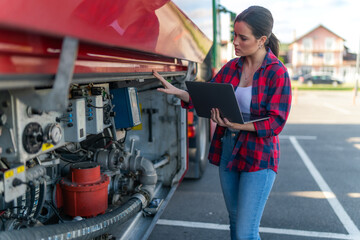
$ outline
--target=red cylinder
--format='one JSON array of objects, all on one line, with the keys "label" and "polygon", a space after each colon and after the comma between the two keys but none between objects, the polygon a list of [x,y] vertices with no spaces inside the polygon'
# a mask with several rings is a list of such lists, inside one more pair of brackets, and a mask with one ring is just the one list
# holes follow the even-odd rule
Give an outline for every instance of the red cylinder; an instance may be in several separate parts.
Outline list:
[{"label": "red cylinder", "polygon": [[82,184],[89,184],[99,182],[101,179],[100,167],[96,164],[92,163],[87,163],[83,162],[85,163],[73,164],[71,167],[71,180],[73,183]]},{"label": "red cylinder", "polygon": [[94,163],[78,163],[71,166],[70,174],[69,178],[63,178],[60,182],[63,198],[63,208],[65,213],[71,216],[93,217],[105,212],[108,207],[108,192],[109,176],[100,173],[100,166]]}]

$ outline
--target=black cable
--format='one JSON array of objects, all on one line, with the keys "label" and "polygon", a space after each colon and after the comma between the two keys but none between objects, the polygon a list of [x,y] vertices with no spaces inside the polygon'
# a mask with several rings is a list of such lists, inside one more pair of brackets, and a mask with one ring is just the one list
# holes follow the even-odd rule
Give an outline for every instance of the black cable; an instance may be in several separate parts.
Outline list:
[{"label": "black cable", "polygon": [[88,148],[91,148],[100,141],[106,139],[114,140],[113,139],[113,137],[105,136],[102,137],[94,141]]},{"label": "black cable", "polygon": [[17,207],[12,207],[5,209],[0,209],[0,211],[3,211],[19,208],[17,209],[24,208],[24,206],[15,206]]},{"label": "black cable", "polygon": [[99,108],[103,108],[107,107],[108,104],[106,104],[100,107],[95,106],[89,103],[88,102],[87,107]]},{"label": "black cable", "polygon": [[52,209],[62,223],[64,223],[64,221],[60,215],[57,210],[52,204],[51,201],[49,204],[49,201],[45,201]]},{"label": "black cable", "polygon": [[31,215],[33,214],[34,208],[34,207],[38,207],[37,206],[38,201],[35,201],[36,193],[36,187],[39,187],[36,185],[31,181],[30,180],[28,185],[30,189],[30,201],[28,203],[26,207],[28,210],[28,214],[27,212],[26,217],[32,217]]},{"label": "black cable", "polygon": [[72,151],[66,147],[68,146],[66,144],[63,148],[68,152],[73,153],[77,153],[81,151],[86,152],[86,150],[81,148],[80,146],[80,148],[75,150],[76,151]]},{"label": "black cable", "polygon": [[8,163],[2,158],[0,158],[1,162],[8,168],[6,169],[10,169],[10,167]]},{"label": "black cable", "polygon": [[59,158],[64,161],[70,163],[75,163],[80,162],[86,159],[87,157],[87,155],[82,156],[81,158],[76,160],[64,158],[63,156],[59,155]]},{"label": "black cable", "polygon": [[124,143],[126,139],[128,131],[126,129],[125,132],[125,136],[123,138],[120,142],[120,143]]},{"label": "black cable", "polygon": [[72,164],[72,162],[70,162],[66,163],[61,169],[60,171],[61,173],[64,169],[66,167],[70,164]]},{"label": "black cable", "polygon": [[[86,159],[87,158],[87,154],[86,154],[82,156],[81,157],[81,158],[76,160],[72,159],[68,159],[68,158],[62,156],[61,153],[59,153],[55,151],[54,150],[54,154],[62,160],[66,162],[75,163],[80,162]],[[71,151],[70,153],[72,153]]]},{"label": "black cable", "polygon": [[5,223],[3,219],[4,218],[0,216],[0,219],[2,223],[2,229],[0,230],[5,231]]},{"label": "black cable", "polygon": [[34,218],[37,219],[40,214],[41,211],[44,205],[45,200],[46,196],[46,182],[43,178],[42,181],[42,182],[39,187],[39,193],[38,204],[34,214]]}]

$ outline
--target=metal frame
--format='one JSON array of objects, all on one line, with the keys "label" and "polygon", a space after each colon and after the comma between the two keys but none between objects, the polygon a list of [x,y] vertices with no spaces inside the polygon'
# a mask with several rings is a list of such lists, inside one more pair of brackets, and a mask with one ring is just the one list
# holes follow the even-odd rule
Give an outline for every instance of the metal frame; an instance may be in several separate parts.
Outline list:
[{"label": "metal frame", "polygon": [[78,40],[70,37],[65,37],[62,45],[62,49],[60,57],[58,68],[53,87],[49,93],[42,95],[36,93],[34,89],[27,89],[13,90],[11,93],[23,102],[35,109],[42,111],[61,111],[65,109],[68,104],[68,91],[70,84],[72,80],[75,63],[77,57],[78,47]]}]

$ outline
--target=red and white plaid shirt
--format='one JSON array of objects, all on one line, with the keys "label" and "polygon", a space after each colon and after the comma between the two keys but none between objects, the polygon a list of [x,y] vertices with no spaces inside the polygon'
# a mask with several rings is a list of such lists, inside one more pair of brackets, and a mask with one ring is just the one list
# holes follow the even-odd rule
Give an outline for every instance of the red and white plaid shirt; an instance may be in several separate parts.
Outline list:
[{"label": "red and white plaid shirt", "polygon": [[[247,131],[240,131],[238,138],[232,153],[232,158],[229,163],[228,167],[232,170],[251,172],[258,171],[264,169],[271,169],[277,172],[280,155],[280,147],[278,135],[282,130],[285,124],[289,114],[291,103],[291,85],[289,76],[286,68],[268,48],[268,50],[261,67],[255,72],[252,85],[252,96],[250,110],[252,114],[269,117],[269,119],[262,121],[254,122],[255,132]],[[235,90],[239,84],[245,57],[241,57],[230,60],[217,74],[211,81],[219,83],[231,83]],[[217,126],[214,133],[209,152],[208,158],[212,164],[219,165],[222,151],[222,138],[226,129],[225,127]],[[182,102],[182,106],[186,108],[194,108],[190,98],[190,103]]]}]

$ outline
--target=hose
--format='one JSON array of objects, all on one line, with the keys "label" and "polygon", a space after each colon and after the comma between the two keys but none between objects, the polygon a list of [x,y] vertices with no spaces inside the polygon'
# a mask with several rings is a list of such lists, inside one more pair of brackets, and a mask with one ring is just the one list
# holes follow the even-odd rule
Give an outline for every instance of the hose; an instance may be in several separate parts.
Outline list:
[{"label": "hose", "polygon": [[122,224],[142,209],[142,202],[140,198],[133,197],[127,202],[125,204],[114,210],[105,214],[92,218],[79,221],[73,221],[60,224],[49,225],[9,231],[0,233],[0,240],[27,240],[32,239],[36,240],[59,239],[75,239],[80,240],[93,238],[105,233],[115,224]]},{"label": "hose", "polygon": [[[151,161],[140,156],[140,151],[136,151],[135,158],[130,165],[130,171],[140,171],[141,173],[139,181],[142,185],[141,190],[130,198],[128,202],[116,209],[103,215],[79,221],[74,221],[58,224],[42,226],[4,232],[0,232],[0,240],[27,240],[31,239],[38,240],[73,239],[81,240],[94,238],[109,231],[113,224],[122,224],[137,213],[148,204],[153,197],[155,187],[157,180],[157,174],[153,164]],[[132,153],[133,151],[134,142],[132,142]]]},{"label": "hose", "polygon": [[40,185],[39,194],[38,205],[33,217],[33,218],[37,219],[40,214],[41,211],[44,205],[46,196],[46,183],[45,179],[42,179]]}]

